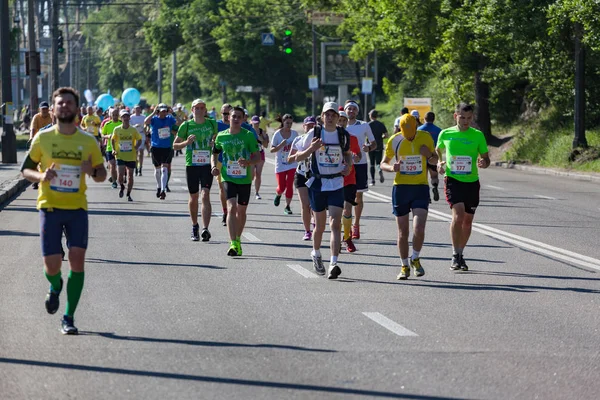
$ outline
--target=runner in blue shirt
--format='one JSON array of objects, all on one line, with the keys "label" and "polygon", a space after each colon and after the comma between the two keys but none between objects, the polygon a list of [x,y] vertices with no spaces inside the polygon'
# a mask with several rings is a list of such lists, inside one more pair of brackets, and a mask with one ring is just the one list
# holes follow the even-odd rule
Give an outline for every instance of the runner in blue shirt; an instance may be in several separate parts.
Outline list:
[{"label": "runner in blue shirt", "polygon": [[157,197],[164,201],[166,195],[166,191],[168,180],[168,176],[173,155],[172,146],[172,136],[177,133],[176,127],[177,121],[173,116],[168,114],[168,108],[166,104],[161,103],[156,108],[153,113],[146,117],[144,124],[151,126],[151,143],[152,161],[155,168],[155,176],[157,184]]},{"label": "runner in blue shirt", "polygon": [[[438,137],[442,129],[434,124],[435,118],[435,114],[431,111],[426,113],[425,118],[425,123],[418,128],[418,130],[423,131],[429,132],[434,142],[434,146],[437,146]],[[427,165],[431,179],[433,198],[435,201],[439,201],[439,192],[438,188],[439,182],[438,173],[435,166],[430,166],[432,165],[428,164]]]}]

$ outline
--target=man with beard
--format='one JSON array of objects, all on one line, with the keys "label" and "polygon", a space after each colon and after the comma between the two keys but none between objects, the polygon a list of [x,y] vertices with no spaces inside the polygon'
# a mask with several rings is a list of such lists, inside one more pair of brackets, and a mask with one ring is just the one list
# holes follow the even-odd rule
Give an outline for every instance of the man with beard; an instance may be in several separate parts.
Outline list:
[{"label": "man with beard", "polygon": [[57,312],[59,307],[59,296],[63,288],[63,280],[61,276],[61,241],[63,229],[66,233],[70,269],[67,285],[67,300],[65,313],[61,321],[61,333],[66,334],[77,334],[78,330],[74,325],[74,313],[79,301],[83,288],[85,255],[88,243],[88,219],[85,176],[89,175],[95,182],[103,182],[107,175],[100,150],[94,137],[78,129],[74,122],[78,111],[79,94],[74,88],[62,87],[53,92],[53,101],[57,124],[39,132],[34,138],[31,148],[21,168],[23,176],[30,181],[40,183],[40,189],[36,204],[40,214],[40,236],[46,278],[50,283],[50,289],[45,301],[45,306],[48,313],[53,314]]}]

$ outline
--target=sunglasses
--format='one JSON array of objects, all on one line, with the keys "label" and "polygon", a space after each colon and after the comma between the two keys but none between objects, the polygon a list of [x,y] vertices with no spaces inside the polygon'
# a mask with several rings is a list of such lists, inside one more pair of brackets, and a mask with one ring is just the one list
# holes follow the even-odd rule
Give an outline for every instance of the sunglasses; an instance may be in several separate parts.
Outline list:
[{"label": "sunglasses", "polygon": [[223,112],[222,115],[230,115],[230,113],[228,112]]}]

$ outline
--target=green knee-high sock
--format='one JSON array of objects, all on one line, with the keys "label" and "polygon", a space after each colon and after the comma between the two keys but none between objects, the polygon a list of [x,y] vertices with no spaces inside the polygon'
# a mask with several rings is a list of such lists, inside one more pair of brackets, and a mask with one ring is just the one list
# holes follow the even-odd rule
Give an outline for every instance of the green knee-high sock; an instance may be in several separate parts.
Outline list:
[{"label": "green knee-high sock", "polygon": [[54,292],[59,292],[61,289],[61,273],[59,270],[58,274],[54,275],[49,275],[45,270],[44,273],[46,278],[50,283]]},{"label": "green knee-high sock", "polygon": [[84,272],[76,272],[70,271],[67,286],[67,299],[65,315],[73,317],[75,311],[77,307],[82,291],[84,283]]}]

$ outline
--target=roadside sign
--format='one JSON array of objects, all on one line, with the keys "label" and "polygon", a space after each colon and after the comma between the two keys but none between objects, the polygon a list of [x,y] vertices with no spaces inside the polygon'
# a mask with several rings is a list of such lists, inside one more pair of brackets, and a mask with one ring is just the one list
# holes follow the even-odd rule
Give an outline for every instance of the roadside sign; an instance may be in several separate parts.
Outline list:
[{"label": "roadside sign", "polygon": [[422,121],[427,112],[431,111],[431,98],[404,98],[404,106],[408,108],[409,112],[416,109],[419,113]]},{"label": "roadside sign", "polygon": [[343,22],[344,18],[343,14],[341,14],[330,12],[313,11],[309,13],[309,22],[315,25],[320,25],[322,26],[327,25],[332,26],[339,25]]},{"label": "roadside sign", "polygon": [[362,78],[362,93],[365,94],[372,94],[373,86],[373,78],[372,78],[364,77],[366,78]]},{"label": "roadside sign", "polygon": [[271,33],[261,33],[261,44],[264,46],[272,46],[275,44],[274,35]]},{"label": "roadside sign", "polygon": [[308,78],[308,82],[309,90],[315,90],[319,88],[318,80],[318,76],[316,75],[309,75]]}]

